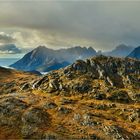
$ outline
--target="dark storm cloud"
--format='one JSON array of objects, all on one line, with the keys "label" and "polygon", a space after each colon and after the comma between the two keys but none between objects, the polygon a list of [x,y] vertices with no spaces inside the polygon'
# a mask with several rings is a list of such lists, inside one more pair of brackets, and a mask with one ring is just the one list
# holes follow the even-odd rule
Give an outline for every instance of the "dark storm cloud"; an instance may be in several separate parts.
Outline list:
[{"label": "dark storm cloud", "polygon": [[3,45],[0,45],[0,54],[17,54],[21,53],[21,50],[18,48],[13,44],[7,44]]},{"label": "dark storm cloud", "polygon": [[[0,24],[1,22],[0,28],[7,28],[12,29],[10,28],[26,30],[30,35],[31,30],[35,30],[40,33],[38,33],[38,41],[39,37],[43,43],[49,44],[53,46],[53,47],[58,46],[64,46],[76,44],[91,45],[97,49],[111,49],[117,45],[121,43],[125,43],[131,45],[136,45],[140,44],[140,27],[139,29],[140,21],[139,15],[140,11],[140,1],[129,2],[131,1],[98,1],[100,2],[94,1],[81,1],[77,2],[71,1],[40,1],[36,2],[32,1],[20,1],[8,2],[2,2],[0,6]],[[22,37],[26,40],[26,36]]]},{"label": "dark storm cloud", "polygon": [[0,43],[12,43],[16,41],[16,39],[10,35],[3,32],[0,32]]}]

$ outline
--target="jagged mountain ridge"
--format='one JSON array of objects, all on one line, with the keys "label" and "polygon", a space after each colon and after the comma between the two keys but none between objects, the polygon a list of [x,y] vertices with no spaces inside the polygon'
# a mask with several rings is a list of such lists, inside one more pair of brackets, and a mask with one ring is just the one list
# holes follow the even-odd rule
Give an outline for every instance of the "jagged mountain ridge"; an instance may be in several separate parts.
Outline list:
[{"label": "jagged mountain ridge", "polygon": [[77,59],[82,58],[80,59],[85,59],[92,56],[96,55],[96,51],[92,48],[87,48],[77,47],[65,49],[55,50],[49,49],[43,46],[40,46],[38,47],[32,51],[28,53],[21,59],[15,63],[11,65],[10,66],[20,70],[28,71],[32,70],[36,70],[41,71],[43,72],[52,70],[62,68],[60,67],[64,67],[75,61]]}]

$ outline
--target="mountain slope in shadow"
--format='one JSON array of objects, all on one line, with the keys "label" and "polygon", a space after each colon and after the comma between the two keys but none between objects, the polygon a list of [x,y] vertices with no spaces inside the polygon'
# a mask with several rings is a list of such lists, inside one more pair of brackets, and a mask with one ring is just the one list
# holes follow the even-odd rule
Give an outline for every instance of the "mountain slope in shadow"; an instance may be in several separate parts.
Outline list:
[{"label": "mountain slope in shadow", "polygon": [[40,46],[38,47],[32,51],[28,53],[21,59],[15,63],[9,66],[15,68],[19,70],[30,71],[34,70],[38,70],[42,72],[46,72],[51,70],[55,70],[66,66],[70,64],[76,60],[79,59],[85,59],[92,56],[96,55],[96,51],[92,48],[91,47],[89,48],[83,47],[85,48],[80,47],[76,47],[72,48],[64,49],[57,50],[49,49],[43,46]]}]

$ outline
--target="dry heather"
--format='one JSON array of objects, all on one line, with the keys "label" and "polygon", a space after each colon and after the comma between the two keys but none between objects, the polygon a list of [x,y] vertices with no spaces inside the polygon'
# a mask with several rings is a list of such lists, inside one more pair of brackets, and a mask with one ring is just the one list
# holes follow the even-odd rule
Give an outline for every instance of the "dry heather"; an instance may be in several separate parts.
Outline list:
[{"label": "dry heather", "polygon": [[11,69],[7,69],[2,67],[0,67],[0,95],[5,94],[17,93],[21,90],[22,86],[29,82],[38,77],[38,75],[32,73],[20,71],[15,70]]},{"label": "dry heather", "polygon": [[[110,57],[98,56],[85,61],[79,60],[73,64],[63,69],[57,71],[53,71],[46,75],[38,77],[34,75],[29,77],[26,73],[16,74],[14,78],[8,74],[10,79],[12,79],[17,85],[17,92],[1,93],[0,98],[0,139],[82,139],[105,140],[140,140],[140,66],[140,61],[127,58],[123,59]],[[4,88],[3,84],[2,88]]]}]

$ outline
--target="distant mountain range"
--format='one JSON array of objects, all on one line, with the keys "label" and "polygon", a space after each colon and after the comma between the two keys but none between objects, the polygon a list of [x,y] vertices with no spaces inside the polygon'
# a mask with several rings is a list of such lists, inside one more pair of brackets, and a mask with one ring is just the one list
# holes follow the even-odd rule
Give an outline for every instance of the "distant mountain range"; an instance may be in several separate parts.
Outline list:
[{"label": "distant mountain range", "polygon": [[42,72],[47,72],[49,71],[58,69],[66,66],[74,62],[75,60],[80,59],[85,59],[89,57],[95,56],[96,55],[96,51],[91,47],[88,48],[84,47],[83,48],[79,46],[71,48],[65,49],[54,50],[52,49],[47,48],[44,46],[40,46],[25,55],[24,57],[15,63],[9,66],[15,68],[19,70],[29,71],[36,70]]},{"label": "distant mountain range", "polygon": [[136,48],[127,56],[129,57],[137,59],[140,59],[140,46]]},{"label": "distant mountain range", "polygon": [[134,47],[128,46],[124,44],[120,44],[122,45],[118,45],[116,48],[111,51],[103,53],[104,55],[108,56],[121,57],[125,57],[129,55],[134,49]]},{"label": "distant mountain range", "polygon": [[15,44],[3,44],[5,45],[0,45],[0,54],[12,54],[21,53],[21,50],[18,48],[17,48]]},{"label": "distant mountain range", "polygon": [[26,54],[23,58],[13,64],[9,66],[19,70],[28,71],[32,71],[47,72],[52,70],[56,70],[64,67],[71,64],[72,63],[76,60],[80,59],[84,59],[98,55],[102,54],[107,56],[124,57],[130,57],[138,59],[140,59],[140,47],[134,49],[134,47],[128,46],[124,44],[120,44],[122,45],[118,45],[114,50],[107,52],[99,53],[95,51],[92,47],[87,48],[78,46],[70,48],[64,49],[55,50],[47,48],[44,46],[40,46]]}]

